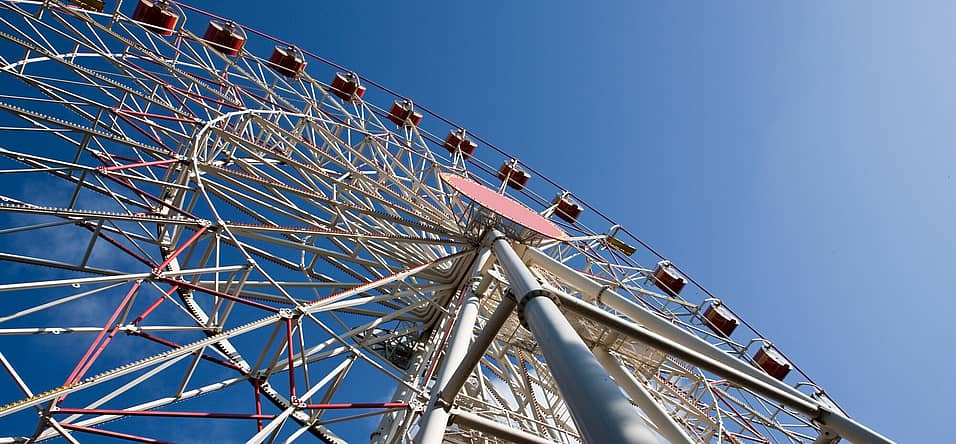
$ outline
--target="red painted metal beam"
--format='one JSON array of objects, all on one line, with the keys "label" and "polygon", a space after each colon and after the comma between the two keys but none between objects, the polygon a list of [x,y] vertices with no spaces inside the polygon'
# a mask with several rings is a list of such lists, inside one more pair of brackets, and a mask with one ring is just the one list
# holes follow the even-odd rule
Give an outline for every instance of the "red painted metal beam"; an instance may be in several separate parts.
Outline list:
[{"label": "red painted metal beam", "polygon": [[286,319],[287,341],[288,368],[290,391],[290,398],[294,400],[297,399],[296,392],[295,383],[294,364],[293,321],[292,319]]},{"label": "red painted metal beam", "polygon": [[[741,421],[742,425],[753,434],[757,438],[752,438],[748,437],[748,439],[759,442],[770,443],[769,439],[765,437],[751,425],[750,421],[749,421],[721,394],[720,390],[715,387],[715,384],[709,383],[712,389],[711,392],[715,397],[719,401],[726,405]],[[739,436],[746,436],[741,434],[736,434]]]},{"label": "red painted metal beam", "polygon": [[111,167],[103,167],[103,170],[110,172],[117,171],[134,168],[154,166],[163,166],[179,162],[179,159],[166,159],[168,160],[163,160],[148,162],[142,162],[130,164],[110,166]]},{"label": "red painted metal beam", "polygon": [[124,114],[119,112],[115,112],[115,115],[132,127],[137,131],[167,151],[171,154],[176,154],[176,151],[169,147],[166,143],[161,140],[157,134],[148,132],[139,125],[132,119]]},{"label": "red painted metal beam", "polygon": [[138,325],[142,321],[157,308],[161,303],[172,295],[179,287],[174,284],[171,289],[160,297],[155,301],[148,307],[138,316],[134,320],[131,324]]},{"label": "red painted metal beam", "polygon": [[[254,388],[255,400],[256,412],[257,416],[262,414],[261,391],[260,387],[257,381],[250,380]],[[257,431],[262,431],[263,425],[262,420],[257,420]]]},{"label": "red painted metal beam", "polygon": [[[181,345],[171,341],[151,335],[141,331],[133,332],[131,334],[142,337],[167,346],[174,349],[182,347]],[[237,371],[242,371],[239,367],[229,362],[206,354],[202,354],[201,358],[208,361],[218,364]]]},{"label": "red painted metal beam", "polygon": [[341,409],[357,409],[380,408],[409,408],[409,403],[391,402],[381,402],[379,403],[340,403],[318,404],[307,404],[304,408],[311,409],[320,409],[324,410]]},{"label": "red painted metal beam", "polygon": [[[148,266],[153,267],[155,263],[148,259],[140,255],[104,233],[103,232],[99,232],[98,236],[127,254]],[[84,225],[84,226],[88,231],[93,232],[95,231],[93,227]]]},{"label": "red painted metal beam", "polygon": [[125,109],[115,109],[115,112],[133,116],[158,119],[167,120],[178,122],[195,124],[201,123],[197,118],[190,119],[178,117],[152,113],[141,112]]},{"label": "red painted metal beam", "polygon": [[217,291],[187,282],[169,278],[162,277],[157,280],[188,288],[192,290],[231,300],[265,310],[274,313],[278,313],[280,309],[263,304],[241,298],[237,296],[222,292]]},{"label": "red painted metal beam", "polygon": [[187,97],[191,99],[198,104],[208,106],[206,102],[210,102],[237,110],[244,109],[240,104],[232,103],[217,99],[212,97],[208,97],[175,87],[175,86],[168,84],[163,86],[164,88]]},{"label": "red painted metal beam", "polygon": [[236,419],[263,420],[270,420],[275,418],[275,415],[235,413],[195,412],[161,411],[136,411],[109,409],[61,408],[50,413],[57,414],[102,415],[136,416],[157,417],[186,418]]},{"label": "red painted metal beam", "polygon": [[152,444],[174,444],[170,442],[133,435],[80,426],[64,423],[59,423],[62,427],[70,430],[93,434],[137,442]]},{"label": "red painted metal beam", "polygon": [[[136,281],[122,301],[113,312],[111,316],[70,375],[64,384],[67,385],[79,380],[97,358],[115,334],[117,326],[114,325],[128,301],[132,298],[141,286],[142,281]],[[100,342],[112,327],[112,331],[107,339],[100,344]],[[97,344],[101,345],[97,349]]]},{"label": "red painted metal beam", "polygon": [[164,268],[168,266],[174,259],[197,240],[202,236],[201,235],[206,232],[209,226],[202,226],[199,230],[170,255],[160,264],[155,268],[154,272],[158,274],[162,272]]},{"label": "red painted metal beam", "polygon": [[174,206],[159,198],[151,194],[141,190],[133,184],[127,179],[115,177],[104,170],[103,176],[112,180],[118,184],[127,188],[139,195],[142,198],[146,200],[152,201],[186,217],[195,220],[201,219],[186,211]]}]

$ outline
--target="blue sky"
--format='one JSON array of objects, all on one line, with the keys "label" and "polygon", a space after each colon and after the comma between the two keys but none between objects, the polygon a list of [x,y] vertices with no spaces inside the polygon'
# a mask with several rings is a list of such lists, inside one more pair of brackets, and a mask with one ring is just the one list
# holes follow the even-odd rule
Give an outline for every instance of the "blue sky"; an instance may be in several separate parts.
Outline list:
[{"label": "blue sky", "polygon": [[948,309],[952,292],[953,202],[953,91],[954,4],[947,2],[608,2],[527,2],[476,3],[326,2],[262,10],[259,2],[209,7],[314,50],[434,109],[516,154],[624,224],[681,265],[761,330],[832,394],[856,418],[901,442],[934,442],[954,391],[944,380],[955,371]]},{"label": "blue sky", "polygon": [[760,330],[829,392],[853,417],[900,442],[935,442],[955,391],[944,380],[956,371],[948,311],[954,278],[949,266],[956,237],[950,230],[956,210],[952,193],[956,154],[948,147],[954,134],[954,4],[947,2],[645,2],[611,1],[592,6],[576,2],[309,2],[240,0],[231,2],[193,1],[194,5],[290,41],[365,75],[465,126],[516,155],[618,221],[680,265]]}]

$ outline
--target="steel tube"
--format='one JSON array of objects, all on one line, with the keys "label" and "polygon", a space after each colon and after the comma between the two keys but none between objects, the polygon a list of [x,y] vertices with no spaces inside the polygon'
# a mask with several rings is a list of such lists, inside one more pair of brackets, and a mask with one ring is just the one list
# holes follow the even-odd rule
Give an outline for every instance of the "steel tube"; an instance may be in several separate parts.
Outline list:
[{"label": "steel tube", "polygon": [[304,408],[309,409],[331,410],[346,409],[385,409],[408,408],[410,404],[402,402],[374,402],[370,403],[332,403],[310,404],[306,404]]},{"label": "steel tube", "polygon": [[821,407],[822,412],[818,420],[827,426],[841,437],[855,444],[879,444],[894,443],[891,440],[855,421],[838,413]]},{"label": "steel tube", "polygon": [[[529,247],[524,250],[531,262],[542,267],[582,293],[586,298],[596,298],[600,302],[626,315],[661,336],[683,347],[696,356],[702,356],[733,370],[739,378],[721,374],[725,377],[753,391],[755,387],[744,380],[756,380],[761,386],[773,388],[775,392],[783,394],[793,402],[786,402],[779,398],[773,398],[792,407],[812,405],[813,409],[804,413],[813,418],[820,416],[827,416],[842,425],[831,425],[831,429],[852,442],[859,444],[870,443],[891,443],[892,441],[841,414],[829,411],[807,395],[731,356],[691,333],[649,311],[609,288],[584,275],[578,271],[552,258],[536,248]],[[855,436],[857,440],[853,440],[850,436]]]},{"label": "steel tube", "polygon": [[130,441],[152,444],[173,444],[168,442],[140,436],[104,430],[60,423],[60,426],[70,430],[82,432]]},{"label": "steel tube", "polygon": [[613,356],[602,345],[591,349],[595,356],[617,383],[650,419],[656,427],[658,432],[671,444],[693,444],[697,442],[689,436],[684,428],[677,424],[660,403],[656,401],[644,385],[639,381]]},{"label": "steel tube", "polygon": [[606,326],[622,334],[718,375],[761,395],[791,407],[803,414],[828,426],[841,436],[856,444],[887,444],[893,442],[853,420],[824,408],[815,401],[807,401],[775,386],[769,384],[708,357],[703,356],[688,348],[632,322],[627,321],[571,296],[556,292],[564,307],[582,316]]},{"label": "steel tube", "polygon": [[492,238],[492,246],[497,260],[505,272],[508,278],[508,283],[512,292],[515,296],[520,301],[530,293],[542,290],[542,286],[514,250],[504,235],[496,231],[492,231],[489,236]]},{"label": "steel tube", "polygon": [[501,328],[516,306],[516,302],[512,299],[507,297],[502,299],[495,311],[483,327],[481,332],[469,348],[461,363],[449,379],[447,385],[439,392],[439,397],[446,409],[451,406],[457,394],[494,339]]},{"label": "steel tube", "polygon": [[579,291],[588,300],[596,298],[602,303],[622,313],[635,322],[646,327],[661,336],[690,349],[699,354],[719,362],[740,372],[785,392],[808,403],[816,403],[809,396],[730,355],[691,333],[637,304],[618,293],[545,254],[536,248],[526,248],[525,252],[534,264],[542,267],[559,278],[564,282]]},{"label": "steel tube", "polygon": [[557,307],[551,296],[534,277],[504,237],[497,232],[492,244],[495,254],[507,277],[512,290],[523,309],[523,315],[547,361],[548,366],[569,409],[582,438],[588,443],[624,443],[657,444],[658,440],[644,424],[640,416]]},{"label": "steel tube", "polygon": [[564,308],[588,319],[610,328],[616,332],[643,343],[739,384],[759,394],[791,406],[807,416],[814,417],[817,413],[818,404],[792,395],[788,392],[763,382],[747,374],[738,371],[711,358],[699,354],[681,344],[670,340],[642,326],[613,315],[590,304],[568,295],[556,292]]},{"label": "steel tube", "polygon": [[491,420],[466,412],[454,408],[451,412],[453,422],[465,427],[480,431],[489,435],[511,442],[519,444],[553,444],[551,441],[521,430],[514,429],[504,424]]},{"label": "steel tube", "polygon": [[479,309],[479,295],[476,290],[481,278],[481,271],[492,253],[487,249],[483,249],[479,254],[471,271],[471,278],[465,291],[464,300],[459,310],[452,333],[449,339],[443,362],[436,376],[436,380],[432,389],[432,396],[420,424],[420,429],[416,437],[416,442],[423,444],[439,444],[443,441],[444,433],[450,415],[448,410],[437,405],[439,399],[439,395],[448,383],[456,370],[462,367],[472,338],[473,338]]},{"label": "steel tube", "polygon": [[157,411],[125,410],[117,409],[96,409],[74,408],[58,408],[55,410],[51,410],[51,414],[101,415],[118,416],[142,416],[165,417],[202,418],[227,419],[274,419],[276,415],[251,414],[233,413],[199,412]]},{"label": "steel tube", "polygon": [[603,368],[552,300],[544,297],[534,297],[525,303],[524,316],[546,359],[549,368],[574,418],[582,437],[589,443],[658,443],[657,439],[644,425],[636,410]]}]

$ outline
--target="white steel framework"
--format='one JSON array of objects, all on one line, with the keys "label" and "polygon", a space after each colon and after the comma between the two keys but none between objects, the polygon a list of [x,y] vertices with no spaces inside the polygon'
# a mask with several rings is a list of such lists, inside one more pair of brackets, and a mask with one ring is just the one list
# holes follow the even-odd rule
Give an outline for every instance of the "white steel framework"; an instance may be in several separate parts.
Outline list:
[{"label": "white steel framework", "polygon": [[[343,100],[328,80],[344,68],[279,40],[183,4],[168,4],[177,21],[171,26],[134,16],[136,6],[153,2],[117,1],[98,12],[98,1],[0,1],[0,280],[0,362],[7,377],[0,384],[0,443],[113,439],[140,442],[169,442],[200,433],[209,438],[243,435],[247,442],[345,441],[488,443],[511,442],[657,442],[760,443],[889,442],[853,421],[798,367],[781,381],[753,359],[758,350],[780,351],[745,322],[730,334],[720,334],[704,315],[708,306],[727,306],[694,282],[679,294],[655,286],[654,265],[664,257],[586,203],[581,218],[558,214],[568,191],[477,136],[477,152],[445,145],[445,134],[459,127],[409,101],[400,120],[386,104],[403,98],[365,78],[347,77],[375,87]],[[441,172],[468,176],[556,221],[570,236],[566,241],[548,240],[487,211],[444,184]],[[232,54],[203,33],[210,19],[249,38]],[[310,64],[300,72],[270,58],[276,47]],[[512,173],[496,174],[501,163],[530,173],[530,185],[514,187]]]}]

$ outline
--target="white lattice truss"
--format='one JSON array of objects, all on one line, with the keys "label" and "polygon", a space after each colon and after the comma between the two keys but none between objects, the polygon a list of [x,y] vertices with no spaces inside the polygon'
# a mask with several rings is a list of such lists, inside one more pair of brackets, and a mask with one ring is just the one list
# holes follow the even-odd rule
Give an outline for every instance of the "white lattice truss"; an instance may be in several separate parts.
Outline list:
[{"label": "white lattice truss", "polygon": [[[461,301],[468,290],[481,292],[477,334],[511,287],[499,263],[474,264],[489,225],[505,226],[445,185],[438,173],[466,175],[552,217],[551,196],[564,190],[540,177],[522,193],[509,189],[493,173],[510,157],[482,145],[472,159],[440,145],[450,126],[434,118],[398,128],[374,102],[392,104],[387,91],[371,90],[364,101],[345,102],[330,93],[328,81],[337,70],[316,60],[297,78],[279,75],[267,58],[275,42],[254,34],[238,57],[223,55],[201,37],[209,18],[189,8],[172,36],[163,36],[130,19],[135,2],[123,2],[100,14],[56,1],[0,1],[0,176],[0,271],[0,353],[7,377],[0,387],[0,443],[112,437],[153,442],[177,439],[141,425],[160,420],[168,432],[195,420],[228,422],[254,442],[309,440],[342,442],[336,431],[378,423],[369,432],[377,442],[407,442],[415,435]],[[667,425],[648,418],[647,426],[664,437],[675,425],[694,442],[769,443],[814,442],[821,426],[804,412],[642,342],[609,325],[566,310],[568,319],[588,346],[613,358],[670,418]],[[752,352],[769,343],[746,325],[727,338],[707,328],[701,312],[710,297],[694,287],[677,296],[665,295],[647,279],[657,257],[644,247],[630,258],[607,244],[611,235],[630,244],[641,243],[593,211],[574,224],[560,222],[572,239],[562,242],[520,237],[520,227],[510,227],[515,247],[544,285],[633,324],[645,324],[556,273],[553,264],[531,261],[530,249],[549,257],[759,373]],[[528,436],[569,443],[583,440],[533,335],[511,315],[456,398],[453,412],[494,421]],[[506,438],[452,419],[443,439],[458,443],[504,442]],[[822,391],[797,371],[787,380],[804,398],[835,408]],[[363,384],[387,387],[387,393],[359,398]]]}]

